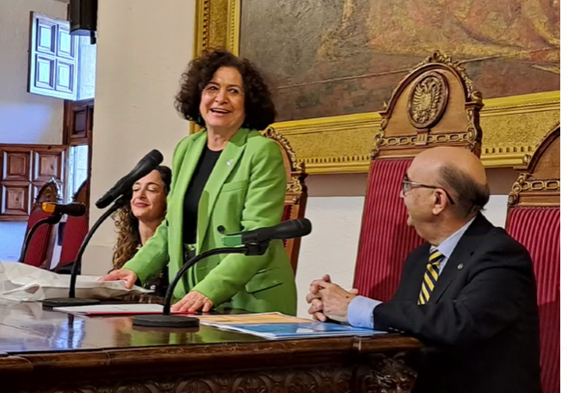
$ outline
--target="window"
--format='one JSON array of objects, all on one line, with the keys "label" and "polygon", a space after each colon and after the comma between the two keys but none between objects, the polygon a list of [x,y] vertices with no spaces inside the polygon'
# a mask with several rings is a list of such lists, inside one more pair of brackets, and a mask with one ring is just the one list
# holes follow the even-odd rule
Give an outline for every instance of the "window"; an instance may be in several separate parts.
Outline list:
[{"label": "window", "polygon": [[78,45],[79,40],[70,34],[69,22],[49,17],[32,11],[31,16],[28,92],[53,97],[72,100],[77,100],[78,60],[79,56]]},{"label": "window", "polygon": [[88,175],[89,155],[88,153],[89,145],[79,145],[69,147],[69,162],[68,173],[66,189],[68,190],[66,203],[70,203],[82,184],[87,180]]}]

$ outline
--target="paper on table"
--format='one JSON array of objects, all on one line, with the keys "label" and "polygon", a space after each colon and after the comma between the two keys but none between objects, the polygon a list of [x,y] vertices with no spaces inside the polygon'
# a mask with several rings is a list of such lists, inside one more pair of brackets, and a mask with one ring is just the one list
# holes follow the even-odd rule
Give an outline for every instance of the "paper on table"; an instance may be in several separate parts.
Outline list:
[{"label": "paper on table", "polygon": [[[12,301],[37,301],[47,298],[64,297],[68,296],[70,280],[70,275],[62,275],[32,266],[17,262],[0,261],[0,299]],[[102,299],[123,296],[128,294],[147,293],[152,291],[136,286],[131,289],[126,289],[124,281],[100,282],[98,276],[90,276],[78,275],[76,286],[76,296],[80,298],[95,298]]]},{"label": "paper on table", "polygon": [[312,321],[309,319],[299,318],[291,316],[288,316],[278,312],[269,312],[267,313],[243,314],[206,315],[200,315],[199,318],[202,325],[219,326],[241,324],[263,324],[286,323],[308,323]]},{"label": "paper on table", "polygon": [[234,331],[259,336],[268,339],[288,339],[311,338],[333,337],[354,336],[368,336],[384,334],[387,332],[377,331],[333,323],[327,323],[312,321],[309,322],[295,323],[277,323],[232,325],[214,324],[213,326],[223,330]]},{"label": "paper on table", "polygon": [[58,307],[54,307],[53,310],[63,312],[80,315],[98,315],[121,314],[142,314],[147,313],[158,314],[163,312],[163,306],[158,304],[144,304],[138,303],[136,304],[106,304],[100,305],[78,306]]},{"label": "paper on table", "polygon": [[[64,312],[77,315],[121,315],[156,314],[161,314],[163,311],[163,305],[152,303],[148,304],[142,303],[135,303],[133,304],[105,304],[81,306],[55,307],[52,309],[55,311]],[[173,312],[172,310],[171,314],[193,314],[195,313],[181,312]]]}]

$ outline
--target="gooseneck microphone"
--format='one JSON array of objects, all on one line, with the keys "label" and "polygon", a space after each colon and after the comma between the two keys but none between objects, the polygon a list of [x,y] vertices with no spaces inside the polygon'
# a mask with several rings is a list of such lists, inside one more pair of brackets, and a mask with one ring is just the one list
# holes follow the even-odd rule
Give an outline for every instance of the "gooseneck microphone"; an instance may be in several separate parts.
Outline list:
[{"label": "gooseneck microphone", "polygon": [[145,156],[135,167],[131,172],[122,178],[105,194],[94,204],[98,207],[96,208],[102,209],[106,207],[122,195],[130,191],[136,181],[145,176],[158,167],[163,160],[163,156],[159,151],[154,149]]},{"label": "gooseneck microphone", "polygon": [[86,212],[86,205],[79,203],[59,204],[46,202],[42,204],[42,211],[49,213],[55,213],[66,214],[69,216],[83,216]]},{"label": "gooseneck microphone", "polygon": [[27,234],[24,240],[19,259],[20,263],[24,261],[29,245],[34,234],[40,226],[47,224],[52,225],[58,224],[65,213],[69,216],[81,216],[85,214],[86,210],[85,205],[79,203],[61,204],[46,202],[42,204],[42,212],[51,213],[51,215],[39,220],[35,223]]},{"label": "gooseneck microphone", "polygon": [[190,260],[186,262],[176,275],[168,287],[165,297],[163,313],[159,315],[143,315],[134,317],[133,324],[138,326],[155,327],[174,327],[178,328],[199,327],[199,319],[191,317],[170,315],[170,311],[173,292],[178,283],[190,267],[202,260],[210,256],[222,254],[233,254],[238,253],[246,255],[261,255],[265,254],[269,247],[270,241],[278,239],[285,240],[305,236],[311,232],[311,222],[307,219],[299,219],[295,220],[289,220],[271,227],[244,232],[237,235],[228,235],[223,238],[225,245],[229,242],[242,244],[238,247],[228,247],[209,250],[197,255]]},{"label": "gooseneck microphone", "polygon": [[132,187],[136,181],[145,176],[158,167],[163,160],[162,154],[157,150],[151,150],[136,166],[130,173],[121,179],[102,197],[94,204],[99,208],[104,208],[114,202],[112,206],[101,215],[89,230],[82,243],[72,267],[69,290],[69,296],[66,298],[54,298],[42,300],[43,306],[52,307],[82,305],[96,304],[101,301],[94,299],[76,298],[76,286],[77,276],[80,272],[82,261],[82,257],[89,242],[95,232],[106,219],[119,209],[129,203],[129,198]]},{"label": "gooseneck microphone", "polygon": [[261,228],[254,230],[232,234],[222,236],[222,241],[225,246],[229,247],[233,247],[242,245],[255,244],[267,241],[279,239],[283,240],[302,237],[307,235],[312,231],[311,222],[307,219],[296,219],[282,222],[274,226],[265,228]]}]

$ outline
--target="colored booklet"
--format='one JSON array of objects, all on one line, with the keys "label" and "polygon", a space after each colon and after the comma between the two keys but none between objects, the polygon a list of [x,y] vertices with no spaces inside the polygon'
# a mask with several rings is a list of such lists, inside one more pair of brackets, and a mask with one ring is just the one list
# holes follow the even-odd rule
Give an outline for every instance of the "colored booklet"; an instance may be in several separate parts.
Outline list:
[{"label": "colored booklet", "polygon": [[347,325],[332,323],[314,322],[292,323],[279,323],[232,325],[213,325],[219,329],[235,331],[262,337],[268,339],[287,339],[310,338],[334,337],[343,336],[369,336],[381,334],[385,334],[385,332],[376,331],[369,329],[358,328]]},{"label": "colored booklet", "polygon": [[326,323],[288,316],[278,313],[266,313],[262,314],[253,314],[210,316],[199,316],[201,324],[215,327],[224,330],[235,331],[262,337],[268,339],[287,339],[327,337],[348,336],[370,336],[386,333],[369,329],[358,328],[347,325],[332,323]]}]

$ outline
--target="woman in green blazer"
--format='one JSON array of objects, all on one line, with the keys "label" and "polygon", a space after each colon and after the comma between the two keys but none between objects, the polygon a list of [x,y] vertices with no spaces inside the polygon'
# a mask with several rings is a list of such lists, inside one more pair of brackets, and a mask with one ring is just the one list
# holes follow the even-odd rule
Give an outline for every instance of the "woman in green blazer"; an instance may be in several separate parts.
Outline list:
[{"label": "woman in green blazer", "polygon": [[[139,279],[143,283],[168,264],[170,282],[188,258],[214,248],[223,247],[218,227],[223,227],[226,234],[276,225],[282,218],[286,188],[286,174],[280,149],[276,143],[258,133],[274,121],[275,111],[269,91],[260,74],[248,60],[239,58],[226,51],[212,51],[190,62],[177,98],[177,107],[186,119],[195,121],[206,129],[182,140],[176,148],[173,159],[173,176],[166,217],[153,236],[123,268],[109,273],[103,280],[124,280],[129,288]],[[293,273],[282,242],[272,241],[266,254],[261,256],[248,256],[236,254],[209,257],[191,268],[174,290],[174,297],[180,300],[171,307],[173,311],[208,311],[213,307],[225,306],[256,312],[278,311],[294,316],[296,312],[296,291]]]}]

